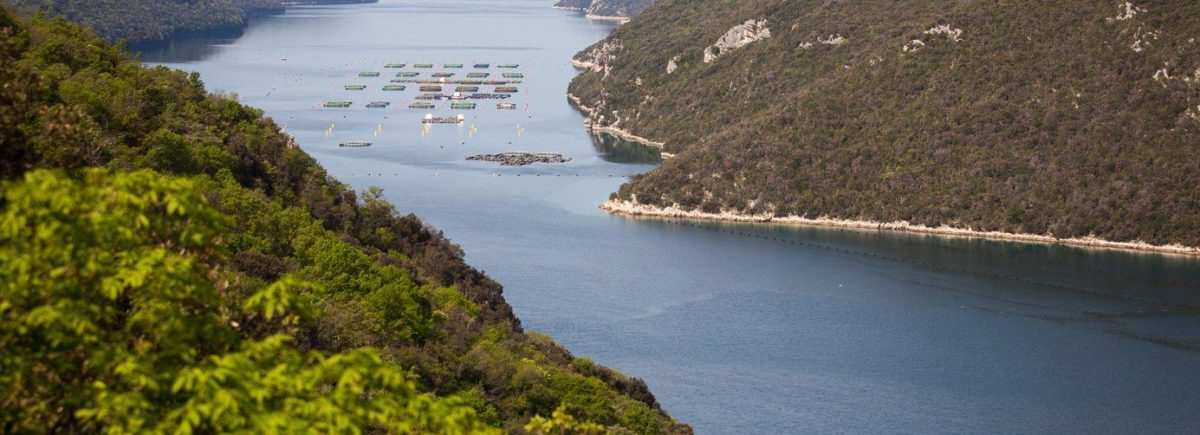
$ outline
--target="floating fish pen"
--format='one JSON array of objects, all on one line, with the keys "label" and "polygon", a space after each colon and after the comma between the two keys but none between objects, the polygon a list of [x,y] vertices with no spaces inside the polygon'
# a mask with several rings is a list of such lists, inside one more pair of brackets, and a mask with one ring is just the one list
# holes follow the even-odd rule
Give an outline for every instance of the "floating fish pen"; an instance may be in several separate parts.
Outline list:
[{"label": "floating fish pen", "polygon": [[515,110],[517,109],[517,105],[513,103],[498,103],[496,106],[497,109],[502,110]]},{"label": "floating fish pen", "polygon": [[486,69],[490,67],[490,64],[483,63],[479,63],[474,65],[474,68],[479,69]]},{"label": "floating fish pen", "polygon": [[496,67],[506,69],[511,69],[518,68],[520,64],[500,64]]},{"label": "floating fish pen", "polygon": [[488,77],[491,73],[483,72],[472,72],[467,74],[468,79],[469,78],[484,78]]},{"label": "floating fish pen", "polygon": [[339,147],[368,147],[372,145],[372,143],[367,141],[355,140],[346,141],[339,143]]},{"label": "floating fish pen", "polygon": [[407,65],[403,63],[389,63],[384,65],[385,68],[403,68]]},{"label": "floating fish pen", "polygon": [[390,102],[382,101],[374,101],[369,103],[368,103],[366,107],[374,109],[379,108],[387,108],[390,104]]},{"label": "floating fish pen", "polygon": [[414,68],[420,68],[424,69],[433,68],[435,64],[429,63],[416,63],[418,64],[414,64]]},{"label": "floating fish pen", "polygon": [[444,68],[455,68],[455,69],[459,68],[463,68],[464,65],[461,63],[446,63],[448,64],[444,64]]},{"label": "floating fish pen", "polygon": [[507,72],[506,72],[502,74],[504,78],[522,78],[524,77],[523,73]]},{"label": "floating fish pen", "polygon": [[419,89],[420,92],[441,92],[444,88],[441,86],[426,85],[424,86],[420,86]]},{"label": "floating fish pen", "polygon": [[501,85],[518,84],[522,82],[518,80],[494,80],[490,81],[485,81],[481,84],[492,85]]},{"label": "floating fish pen", "polygon": [[464,102],[452,102],[451,105],[451,109],[456,110],[472,110],[476,109],[476,103]]},{"label": "floating fish pen", "polygon": [[433,103],[423,102],[414,102],[407,107],[410,109],[433,109],[436,107]]},{"label": "floating fish pen", "polygon": [[396,77],[416,77],[420,75],[420,73],[418,72],[400,72],[396,74]]},{"label": "floating fish pen", "polygon": [[511,86],[499,86],[495,88],[495,92],[498,93],[516,93],[519,91],[517,87]]},{"label": "floating fish pen", "polygon": [[383,86],[382,90],[385,91],[404,91],[406,90],[406,86],[402,85],[391,84]]},{"label": "floating fish pen", "polygon": [[437,72],[432,74],[432,77],[437,78],[445,78],[452,77],[456,74],[455,73],[449,72]]},{"label": "floating fish pen", "polygon": [[328,108],[346,108],[351,107],[353,101],[343,100],[330,100],[332,101],[327,101],[323,103],[323,107]]},{"label": "floating fish pen", "polygon": [[507,99],[512,96],[508,94],[482,93],[476,93],[468,96],[468,99]]},{"label": "floating fish pen", "polygon": [[496,154],[481,154],[468,157],[465,160],[474,161],[481,161],[498,162],[503,166],[522,166],[537,163],[565,163],[571,161],[571,159],[560,154],[556,153],[539,153],[517,152],[504,152]]},{"label": "floating fish pen", "polygon": [[414,99],[421,100],[449,100],[452,96],[444,94],[424,93],[426,94],[418,94]]},{"label": "floating fish pen", "polygon": [[363,71],[358,74],[359,77],[378,77],[382,74],[380,72],[372,71]]},{"label": "floating fish pen", "polygon": [[349,84],[344,86],[344,90],[358,91],[364,90],[368,87],[366,85],[356,84]]},{"label": "floating fish pen", "polygon": [[422,121],[423,124],[460,124],[465,122],[465,116],[461,114],[453,117],[435,117],[431,114],[426,114],[424,119]]},{"label": "floating fish pen", "polygon": [[479,88],[478,86],[458,86],[454,89],[455,91],[456,92],[476,92],[480,89]]}]

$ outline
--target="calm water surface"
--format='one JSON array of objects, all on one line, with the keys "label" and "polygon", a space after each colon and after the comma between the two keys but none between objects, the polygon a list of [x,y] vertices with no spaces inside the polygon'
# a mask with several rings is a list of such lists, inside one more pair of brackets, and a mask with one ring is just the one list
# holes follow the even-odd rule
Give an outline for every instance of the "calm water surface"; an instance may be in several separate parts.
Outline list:
[{"label": "calm water surface", "polygon": [[[986,241],[837,230],[627,219],[605,215],[596,207],[629,176],[652,169],[658,157],[653,151],[584,134],[581,117],[563,97],[574,71],[567,62],[574,53],[609,33],[614,26],[550,8],[551,0],[385,0],[376,5],[292,8],[284,15],[260,20],[239,38],[180,41],[145,54],[145,61],[200,72],[210,88],[236,94],[283,124],[332,174],[359,189],[380,185],[403,212],[414,212],[464,246],[470,262],[506,285],[506,296],[528,328],[547,333],[576,353],[645,379],[667,410],[702,433],[875,432],[898,433],[1030,432],[1089,433],[1194,432],[1200,429],[1200,309],[1200,292],[1200,262],[1194,259]],[[477,63],[490,63],[494,79],[500,63],[519,63],[526,77],[515,99],[518,111],[497,111],[494,101],[483,101],[462,127],[440,125],[424,131],[419,120],[427,111],[441,116],[459,112],[406,110],[417,93],[380,91],[395,70],[381,68],[387,62],[465,63],[460,79]],[[473,154],[510,150],[561,152],[574,160],[566,164],[513,168],[463,160]],[[354,99],[355,110],[317,109],[327,99]],[[353,139],[373,140],[371,148],[340,149],[337,142]],[[373,99],[393,102],[389,109],[369,110],[361,107]],[[343,84],[368,84],[363,92],[344,91]],[[380,78],[358,78],[363,70],[384,72]]]}]

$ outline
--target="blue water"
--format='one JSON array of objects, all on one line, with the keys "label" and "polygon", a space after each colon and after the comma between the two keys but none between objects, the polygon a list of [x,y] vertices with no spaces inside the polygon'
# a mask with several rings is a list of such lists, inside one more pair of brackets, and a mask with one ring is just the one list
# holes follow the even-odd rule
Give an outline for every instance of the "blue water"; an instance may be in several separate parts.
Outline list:
[{"label": "blue water", "polygon": [[[291,8],[286,14],[258,21],[239,38],[183,40],[144,55],[147,62],[200,72],[208,87],[233,94],[279,121],[335,176],[359,189],[379,185],[402,212],[414,212],[463,246],[469,261],[505,285],[507,298],[526,327],[549,334],[572,351],[646,380],[666,410],[702,433],[802,433],[819,432],[952,433],[1005,432],[1108,433],[1196,433],[1200,427],[1200,278],[1200,260],[1186,258],[1062,247],[860,231],[633,219],[609,216],[596,207],[630,175],[653,169],[654,153],[590,137],[565,98],[572,54],[610,33],[614,26],[550,8],[551,0],[386,0],[374,5]],[[504,113],[485,100],[462,127],[438,125],[425,131],[418,120],[427,112],[448,116],[457,110],[404,110],[418,92],[380,92],[394,70],[381,68],[387,62],[464,63],[459,79],[477,62],[491,63],[493,79],[499,63],[520,63],[526,78],[513,102],[522,109]],[[468,155],[510,150],[561,152],[572,162],[514,168],[463,160]],[[316,108],[326,99],[354,99],[357,109],[331,110]],[[340,149],[337,142],[353,139],[373,140],[371,148]],[[371,99],[392,101],[390,109],[362,109]],[[369,84],[367,92],[342,91],[347,83]],[[383,72],[379,79],[356,77],[363,69]]]}]

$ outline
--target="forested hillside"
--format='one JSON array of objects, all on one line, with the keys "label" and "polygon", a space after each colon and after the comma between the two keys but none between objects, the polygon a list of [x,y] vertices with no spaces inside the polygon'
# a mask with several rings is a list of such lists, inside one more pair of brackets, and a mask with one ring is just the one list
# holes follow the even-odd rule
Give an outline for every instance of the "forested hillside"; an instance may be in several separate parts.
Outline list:
[{"label": "forested hillside", "polygon": [[[284,0],[0,0],[16,10],[27,15],[40,12],[52,16],[61,16],[92,29],[102,37],[110,41],[125,40],[136,43],[159,41],[176,35],[212,31],[241,29],[249,16],[277,13],[284,11]],[[308,4],[331,3],[372,3],[378,0],[308,0]]]},{"label": "forested hillside", "polygon": [[1069,237],[1092,236],[1112,240],[1200,246],[1200,95],[1200,3],[1191,0],[1149,1],[1073,0],[1050,2],[981,1],[863,2],[793,0],[663,0],[576,58],[588,68],[569,87],[596,126],[619,129],[660,142],[677,157],[621,188],[616,200],[696,211],[892,222]]},{"label": "forested hillside", "polygon": [[652,4],[656,0],[561,0],[554,6],[559,8],[577,10],[584,12],[589,15],[600,17],[609,17],[630,18],[640,13]]},{"label": "forested hillside", "polygon": [[398,433],[549,432],[580,430],[646,433],[690,433],[660,410],[644,383],[573,355],[543,335],[524,332],[496,282],[464,263],[462,250],[412,215],[401,215],[374,190],[359,194],[332,178],[269,119],[229,98],[207,93],[198,75],[140,65],[127,54],[63,20],[19,20],[0,7],[0,216],[0,432],[336,432],[382,430]]}]

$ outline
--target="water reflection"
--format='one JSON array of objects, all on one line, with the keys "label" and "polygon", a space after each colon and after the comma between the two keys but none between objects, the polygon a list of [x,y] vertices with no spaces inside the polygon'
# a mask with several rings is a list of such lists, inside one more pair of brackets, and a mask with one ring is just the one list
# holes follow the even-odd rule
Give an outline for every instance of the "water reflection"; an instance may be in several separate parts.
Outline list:
[{"label": "water reflection", "polygon": [[625,140],[607,133],[598,133],[590,135],[594,147],[601,155],[604,160],[615,163],[638,164],[657,164],[662,162],[661,151],[657,148]]},{"label": "water reflection", "polygon": [[130,50],[139,54],[144,61],[158,63],[171,63],[201,61],[205,60],[217,53],[220,46],[231,43],[243,35],[243,31],[239,29],[228,29],[184,36],[164,41],[133,44],[129,46]]}]

